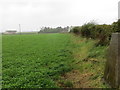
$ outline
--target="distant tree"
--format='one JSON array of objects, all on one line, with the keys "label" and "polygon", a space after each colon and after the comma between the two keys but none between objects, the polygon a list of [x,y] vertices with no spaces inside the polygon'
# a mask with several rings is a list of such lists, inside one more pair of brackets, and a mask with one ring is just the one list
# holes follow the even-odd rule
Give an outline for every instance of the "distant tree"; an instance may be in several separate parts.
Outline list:
[{"label": "distant tree", "polygon": [[45,27],[41,29],[38,33],[55,33],[68,32],[68,29],[70,28],[66,27],[62,28],[62,27],[53,28],[47,27]]}]

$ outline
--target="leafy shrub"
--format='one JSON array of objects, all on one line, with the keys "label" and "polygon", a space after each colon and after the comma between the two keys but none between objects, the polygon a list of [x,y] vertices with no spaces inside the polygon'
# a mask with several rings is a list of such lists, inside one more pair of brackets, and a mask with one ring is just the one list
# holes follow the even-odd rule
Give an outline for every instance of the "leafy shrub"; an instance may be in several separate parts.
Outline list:
[{"label": "leafy shrub", "polygon": [[76,34],[79,34],[81,29],[81,27],[77,27],[79,26],[75,27],[69,32],[72,32]]},{"label": "leafy shrub", "polygon": [[88,24],[84,24],[81,28],[81,32],[82,36],[84,36],[88,38],[91,36],[91,31],[95,28],[95,24],[93,23],[86,23]]}]

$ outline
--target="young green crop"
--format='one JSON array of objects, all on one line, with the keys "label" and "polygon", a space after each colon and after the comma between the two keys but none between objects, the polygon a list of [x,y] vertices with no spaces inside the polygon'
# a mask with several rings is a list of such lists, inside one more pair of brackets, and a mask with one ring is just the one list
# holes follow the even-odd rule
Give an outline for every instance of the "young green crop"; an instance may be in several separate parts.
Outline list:
[{"label": "young green crop", "polygon": [[72,57],[70,49],[70,35],[62,34],[39,34],[37,35],[3,35],[3,61],[2,59],[3,66],[2,71],[3,69],[3,75],[2,80],[3,78],[3,83],[2,87],[5,88],[48,88],[53,88],[58,87],[55,81],[59,78],[60,75],[71,70],[70,61],[71,63]]}]

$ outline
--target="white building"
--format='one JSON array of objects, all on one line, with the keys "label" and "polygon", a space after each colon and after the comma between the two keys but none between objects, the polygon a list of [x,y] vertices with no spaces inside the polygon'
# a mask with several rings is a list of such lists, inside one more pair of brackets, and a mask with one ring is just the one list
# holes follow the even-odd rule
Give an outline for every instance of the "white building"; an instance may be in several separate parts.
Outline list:
[{"label": "white building", "polygon": [[18,32],[15,30],[7,30],[7,31],[3,33],[5,34],[16,34]]}]

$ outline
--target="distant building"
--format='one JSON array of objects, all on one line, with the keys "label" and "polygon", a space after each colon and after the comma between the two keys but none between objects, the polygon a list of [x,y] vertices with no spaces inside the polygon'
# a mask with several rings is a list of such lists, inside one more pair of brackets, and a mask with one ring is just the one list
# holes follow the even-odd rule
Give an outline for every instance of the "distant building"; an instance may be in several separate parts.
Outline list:
[{"label": "distant building", "polygon": [[18,32],[15,30],[8,30],[3,34],[16,34]]}]

